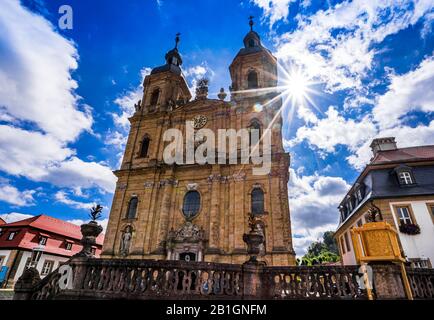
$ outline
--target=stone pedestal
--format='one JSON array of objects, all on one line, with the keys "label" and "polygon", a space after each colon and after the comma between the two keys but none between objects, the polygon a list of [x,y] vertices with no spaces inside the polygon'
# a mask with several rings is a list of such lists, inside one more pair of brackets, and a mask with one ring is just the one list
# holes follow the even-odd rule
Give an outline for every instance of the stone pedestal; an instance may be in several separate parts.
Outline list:
[{"label": "stone pedestal", "polygon": [[406,295],[403,284],[400,267],[397,265],[392,263],[388,264],[383,263],[381,264],[370,264],[373,270],[373,280],[376,298],[380,300],[393,299],[393,300],[400,299],[406,299]]},{"label": "stone pedestal", "polygon": [[243,277],[244,288],[243,289],[243,299],[261,299],[264,292],[265,292],[264,287],[262,276],[265,263],[256,261],[257,262],[247,262],[242,265]]}]

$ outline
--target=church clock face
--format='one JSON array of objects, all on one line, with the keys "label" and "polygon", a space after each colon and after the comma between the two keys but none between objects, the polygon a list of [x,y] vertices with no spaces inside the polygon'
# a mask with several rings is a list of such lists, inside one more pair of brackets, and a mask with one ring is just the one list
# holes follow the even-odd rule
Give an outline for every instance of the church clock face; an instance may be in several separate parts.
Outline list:
[{"label": "church clock face", "polygon": [[205,126],[207,122],[207,117],[203,115],[196,115],[192,120],[192,124],[194,129],[199,129]]}]

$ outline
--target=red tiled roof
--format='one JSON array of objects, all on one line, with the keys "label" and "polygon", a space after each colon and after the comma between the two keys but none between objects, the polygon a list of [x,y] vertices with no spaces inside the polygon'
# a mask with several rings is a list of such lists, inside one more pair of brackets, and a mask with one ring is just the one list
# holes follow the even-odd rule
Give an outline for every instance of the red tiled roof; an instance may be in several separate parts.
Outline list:
[{"label": "red tiled roof", "polygon": [[[45,215],[39,215],[30,218],[2,225],[2,227],[18,227],[29,226],[41,230],[54,233],[60,235],[74,239],[81,240],[82,236],[80,229],[80,226],[78,226],[69,222],[55,218]],[[104,237],[101,233],[96,240],[97,244],[102,245]]]},{"label": "red tiled roof", "polygon": [[372,160],[370,164],[372,165],[379,164],[383,164],[389,162],[399,162],[427,160],[434,160],[434,145],[429,145],[427,146],[419,146],[415,147],[401,148],[394,150],[383,151],[379,151]]},{"label": "red tiled roof", "polygon": [[7,223],[1,218],[0,219],[0,225],[3,225]]}]

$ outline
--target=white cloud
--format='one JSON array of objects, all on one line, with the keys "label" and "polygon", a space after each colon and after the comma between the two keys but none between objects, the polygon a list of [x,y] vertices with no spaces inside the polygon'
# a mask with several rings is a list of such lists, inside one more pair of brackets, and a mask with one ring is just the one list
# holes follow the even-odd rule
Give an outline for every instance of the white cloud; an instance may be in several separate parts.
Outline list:
[{"label": "white cloud", "polygon": [[[394,34],[416,23],[433,9],[434,2],[430,1],[390,0],[386,1],[366,0],[357,0],[340,3],[325,11],[321,10],[312,15],[297,15],[298,27],[294,32],[284,34],[278,39],[276,56],[284,62],[291,62],[302,67],[311,78],[318,79],[325,84],[328,91],[333,92],[346,89],[362,90],[362,80],[372,68],[373,58],[377,52],[373,45],[380,43],[388,36]],[[268,2],[264,0],[263,5]]]},{"label": "white cloud", "polygon": [[0,92],[0,119],[7,123],[0,126],[0,170],[12,175],[25,177],[31,180],[49,182],[61,186],[90,188],[96,186],[101,190],[112,192],[114,188],[114,177],[108,167],[96,162],[84,162],[75,156],[75,151],[67,145],[76,141],[80,134],[85,131],[93,133],[91,127],[93,122],[91,106],[79,103],[81,98],[74,92],[78,85],[71,74],[77,67],[78,54],[74,44],[57,33],[51,23],[43,17],[29,11],[20,5],[20,1],[0,1],[0,8]]},{"label": "white cloud", "polygon": [[212,80],[215,74],[215,73],[208,65],[206,61],[205,61],[200,64],[195,66],[189,67],[184,70],[183,69],[183,73],[186,78],[189,85],[189,89],[193,99],[195,98],[196,90],[198,81],[203,78],[207,78],[208,80]]},{"label": "white cloud", "polygon": [[371,150],[369,146],[373,138],[380,137],[387,137],[392,136],[396,138],[398,148],[417,146],[422,145],[432,145],[434,140],[434,119],[428,126],[420,125],[414,127],[406,126],[397,126],[393,128],[379,131],[375,136],[365,141],[359,149],[347,158],[348,162],[354,167],[359,170],[363,169],[365,165],[369,162],[372,156]]},{"label": "white cloud", "polygon": [[109,167],[95,162],[86,162],[74,156],[74,151],[68,148],[56,139],[49,135],[33,131],[29,131],[5,125],[0,125],[0,170],[7,172],[12,175],[25,177],[34,181],[43,181],[52,183],[58,186],[67,187],[75,187],[90,188],[97,187],[106,192],[113,192],[116,179]]},{"label": "white cloud", "polygon": [[128,120],[134,114],[135,110],[134,106],[138,101],[142,99],[143,95],[143,86],[142,86],[144,78],[150,73],[152,69],[148,67],[143,67],[140,72],[141,76],[141,81],[139,85],[134,89],[123,93],[122,95],[115,99],[114,103],[118,105],[120,108],[121,113],[112,113],[112,115],[115,125],[119,126],[124,129],[128,131],[130,124]]},{"label": "white cloud", "polygon": [[375,107],[360,120],[346,119],[333,107],[328,108],[325,118],[320,119],[308,109],[301,107],[298,111],[297,116],[307,122],[305,126],[299,128],[296,133],[296,137],[286,142],[287,146],[293,146],[305,140],[325,152],[334,152],[337,145],[346,145],[351,153],[346,160],[356,169],[361,170],[370,161],[372,154],[369,145],[374,137],[394,136],[399,147],[405,147],[431,144],[434,140],[434,121],[430,121],[429,125],[419,124],[414,126],[404,125],[403,122],[410,111],[419,111],[427,113],[427,116],[434,111],[434,55],[422,61],[416,69],[402,75],[390,74],[391,83],[384,94],[376,97],[375,102]]},{"label": "white cloud", "polygon": [[362,121],[358,122],[352,119],[345,119],[332,105],[325,113],[326,118],[318,119],[313,113],[306,111],[302,111],[297,115],[306,121],[315,124],[312,126],[302,126],[297,130],[295,138],[289,141],[289,146],[292,146],[306,140],[311,144],[327,152],[334,152],[336,145],[340,144],[348,146],[351,151],[356,151],[366,139],[376,134],[376,128],[368,116],[362,119]]},{"label": "white cloud", "polygon": [[[66,221],[76,225],[81,226],[81,225],[89,222],[88,220],[76,219],[71,219]],[[103,228],[103,233],[105,233],[107,228],[108,220],[109,219],[104,219],[100,220],[97,220],[98,224],[102,226]]]},{"label": "white cloud", "polygon": [[5,185],[0,185],[0,201],[3,201],[11,204],[17,206],[30,206],[34,205],[34,201],[33,194],[36,192],[33,190],[27,190],[21,191],[19,190],[15,187],[10,185],[4,184]]},{"label": "white cloud", "polygon": [[196,77],[200,77],[204,76],[207,72],[207,68],[205,66],[201,65],[197,65],[189,68],[183,71],[184,76],[187,77],[191,76]]},{"label": "white cloud", "polygon": [[298,256],[303,255],[311,242],[316,241],[321,238],[323,232],[336,229],[339,217],[337,207],[342,198],[349,189],[350,185],[346,181],[339,177],[324,176],[316,174],[309,176],[299,176],[294,169],[290,168],[290,179],[288,187],[289,201],[292,223],[294,248]]},{"label": "white cloud", "polygon": [[390,74],[390,84],[386,93],[378,97],[376,106],[373,110],[374,119],[379,123],[381,129],[394,127],[398,123],[400,118],[409,112],[416,110],[424,112],[434,112],[434,55],[423,60],[418,67],[414,70],[402,75]]},{"label": "white cloud", "polygon": [[18,221],[26,219],[33,217],[33,215],[19,213],[15,212],[11,212],[11,213],[4,214],[0,214],[0,218],[4,220],[4,221],[8,223],[12,223]]},{"label": "white cloud", "polygon": [[[250,0],[253,2],[259,7],[263,10],[265,18],[269,19],[270,29],[277,21],[281,20],[285,20],[289,13],[289,7],[290,3],[297,1],[295,0]],[[303,4],[308,6],[308,3],[304,0]]]},{"label": "white cloud", "polygon": [[65,191],[58,191],[55,195],[55,199],[56,201],[78,209],[90,209],[97,204],[94,203],[84,202],[82,202],[70,199]]},{"label": "white cloud", "polygon": [[41,180],[50,182],[58,186],[67,187],[72,187],[91,188],[98,187],[102,191],[113,193],[115,188],[116,178],[108,167],[102,164],[95,162],[86,162],[74,156],[69,159],[62,162],[57,165],[50,166],[46,176]]},{"label": "white cloud", "polygon": [[55,32],[52,25],[44,18],[30,12],[22,7],[18,1],[0,1],[0,45],[2,49],[0,61],[0,105],[4,107],[9,115],[20,120],[33,122],[45,132],[54,136],[62,141],[72,141],[84,130],[90,131],[93,120],[89,108],[78,110],[78,103],[79,97],[73,92],[77,87],[77,82],[71,78],[71,71],[77,69],[78,54],[74,44]]},{"label": "white cloud", "polygon": [[57,139],[49,135],[34,131],[28,131],[10,126],[4,125],[0,125],[0,170],[4,171],[10,174],[18,176],[24,176],[33,180],[39,180],[47,174],[47,167],[52,163],[61,162],[66,158],[74,154],[74,151],[68,148]]}]

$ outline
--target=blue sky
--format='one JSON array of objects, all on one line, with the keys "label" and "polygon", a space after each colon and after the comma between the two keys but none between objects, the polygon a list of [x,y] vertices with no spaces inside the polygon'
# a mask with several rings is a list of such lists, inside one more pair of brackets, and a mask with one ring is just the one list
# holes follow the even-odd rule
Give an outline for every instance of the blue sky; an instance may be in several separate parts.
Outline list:
[{"label": "blue sky", "polygon": [[[210,78],[210,96],[214,98],[221,86],[227,90],[230,83],[228,66],[242,45],[242,40],[248,29],[248,15],[255,16],[255,30],[261,35],[263,43],[279,58],[281,81],[288,81],[282,70],[291,75],[296,71],[302,74],[308,89],[308,98],[284,108],[284,145],[291,154],[289,193],[295,247],[298,254],[302,254],[309,243],[321,237],[322,232],[335,229],[338,219],[336,206],[371,156],[369,144],[373,137],[394,135],[400,147],[434,143],[434,2],[402,0],[386,1],[324,1],[307,0],[197,1],[154,0],[107,1],[5,0],[0,2],[0,214],[9,221],[31,215],[43,213],[78,223],[87,218],[88,207],[95,201],[105,206],[104,219],[108,217],[115,181],[111,171],[118,168],[128,130],[128,119],[140,95],[142,78],[153,67],[163,64],[165,52],[174,46],[174,33],[181,32],[180,50],[184,60],[183,69],[193,93],[196,80],[203,76]],[[61,30],[58,26],[59,6],[69,4],[73,10],[73,30]]]}]

